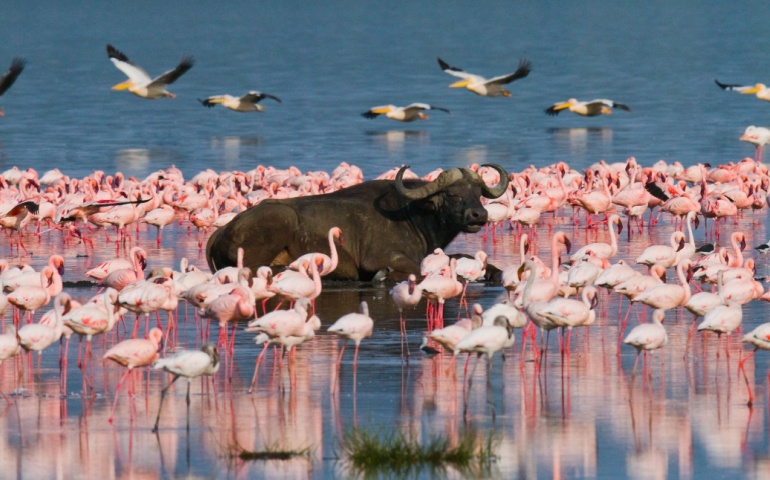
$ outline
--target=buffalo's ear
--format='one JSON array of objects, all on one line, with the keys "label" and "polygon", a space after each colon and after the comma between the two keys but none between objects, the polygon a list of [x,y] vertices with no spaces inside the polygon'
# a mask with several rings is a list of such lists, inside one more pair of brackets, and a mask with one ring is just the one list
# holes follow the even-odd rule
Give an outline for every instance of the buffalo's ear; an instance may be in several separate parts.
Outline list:
[{"label": "buffalo's ear", "polygon": [[441,195],[434,195],[420,201],[412,202],[412,205],[415,206],[424,211],[434,213],[440,211],[441,201]]}]

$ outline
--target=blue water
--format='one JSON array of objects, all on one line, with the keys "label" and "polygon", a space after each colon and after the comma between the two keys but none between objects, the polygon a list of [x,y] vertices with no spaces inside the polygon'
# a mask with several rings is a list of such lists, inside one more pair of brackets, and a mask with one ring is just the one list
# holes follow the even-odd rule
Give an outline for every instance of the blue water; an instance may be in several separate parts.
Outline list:
[{"label": "blue water", "polygon": [[[190,176],[204,168],[249,170],[258,164],[326,171],[343,161],[360,166],[368,179],[395,165],[410,164],[417,172],[494,161],[512,171],[562,160],[579,169],[599,160],[622,161],[633,155],[645,166],[658,160],[723,163],[753,155],[753,147],[737,140],[747,125],[770,125],[770,103],[718,89],[712,80],[749,84],[770,80],[768,3],[704,5],[700,2],[504,2],[340,2],[84,2],[78,3],[9,1],[0,12],[0,71],[17,55],[29,62],[16,84],[0,100],[6,115],[0,119],[0,167],[62,168],[68,175],[84,175],[95,169],[141,176],[174,163]],[[560,472],[567,477],[710,476],[762,475],[768,443],[764,408],[747,419],[743,386],[735,372],[725,381],[714,372],[713,344],[698,367],[691,400],[678,352],[666,356],[667,382],[647,397],[628,398],[627,377],[613,369],[615,354],[599,355],[617,388],[608,385],[577,395],[602,383],[601,376],[582,377],[579,365],[570,382],[574,395],[583,399],[563,421],[564,395],[558,388],[558,366],[551,371],[550,404],[534,406],[526,400],[538,389],[537,380],[506,363],[506,378],[492,383],[498,411],[502,453],[494,472],[505,478]],[[456,427],[460,421],[445,404],[459,390],[436,370],[377,382],[383,365],[398,372],[397,335],[391,327],[387,345],[374,350],[359,372],[358,415],[365,426],[403,422],[440,432],[436,418]],[[109,41],[154,76],[174,66],[185,52],[196,56],[196,66],[168,89],[178,98],[148,101],[109,88],[125,79],[104,53]],[[308,437],[319,442],[312,470],[304,460],[293,470],[249,470],[253,474],[295,476],[332,474],[336,467],[326,459],[337,442],[329,418],[328,392],[306,380],[314,393],[299,401],[314,404],[281,430],[326,429]],[[437,68],[437,56],[456,66],[489,77],[513,71],[522,57],[534,64],[532,75],[511,85],[511,98],[481,98],[467,91],[446,88],[454,79]],[[634,111],[587,119],[566,113],[550,118],[542,111],[552,103],[570,98],[608,98],[629,105]],[[265,99],[263,113],[244,115],[218,108],[204,109],[195,99],[222,93],[237,95],[256,89],[281,97],[282,105]],[[448,108],[452,113],[432,112],[430,120],[408,124],[361,118],[360,113],[377,104],[403,105],[418,101]],[[192,469],[208,475],[236,475],[224,469],[193,458]],[[343,414],[352,408],[348,372],[341,397]],[[477,422],[490,431],[482,397],[475,409]],[[456,392],[436,401],[431,381]],[[762,395],[766,362],[757,368],[758,395]],[[236,397],[241,410],[254,414],[249,398]],[[210,414],[214,431],[221,425],[211,406],[199,409]],[[752,326],[765,315],[765,307],[753,307]],[[142,442],[154,446],[154,439],[143,429]],[[253,355],[244,358],[246,382]],[[180,438],[179,457],[173,465],[185,465]],[[386,291],[371,295],[385,305]],[[334,346],[324,337],[322,354]],[[105,427],[98,432],[111,440],[112,432]],[[404,400],[401,387],[417,398]],[[129,429],[121,429],[121,450]],[[499,291],[483,294],[489,303]],[[677,345],[685,328],[680,320]]]},{"label": "blue water", "polygon": [[[0,164],[30,166],[40,169],[64,165],[82,175],[96,168],[142,175],[173,162],[191,174],[204,168],[249,170],[256,164],[328,169],[343,161],[358,164],[369,178],[394,165],[410,162],[419,172],[477,161],[498,162],[511,169],[563,160],[578,168],[602,159],[617,161],[633,155],[646,164],[662,159],[690,164],[698,161],[725,162],[751,155],[752,147],[737,140],[746,125],[765,123],[769,106],[752,96],[720,91],[712,81],[752,84],[770,76],[764,57],[769,41],[764,34],[769,6],[760,3],[744,8],[717,5],[704,9],[696,2],[659,2],[629,7],[603,1],[564,6],[554,1],[511,6],[508,2],[446,3],[439,8],[418,2],[263,3],[245,2],[203,5],[167,1],[162,7],[151,2],[71,7],[52,2],[5,4],[0,26],[5,34],[0,60],[3,69],[17,54],[28,59],[27,70],[0,101],[7,113],[0,123]],[[169,89],[179,98],[148,101],[108,88],[125,78],[108,60],[103,46],[109,41],[154,75],[173,67],[185,52],[195,56],[198,64]],[[534,62],[532,75],[511,85],[512,98],[481,98],[465,90],[446,88],[454,79],[440,70],[434,58],[489,77],[513,71],[522,57]],[[620,111],[611,116],[587,119],[564,113],[552,119],[542,112],[547,106],[570,97],[612,99],[632,106],[633,114]],[[265,113],[249,115],[202,107],[195,99],[222,93],[241,94],[255,88],[281,97],[283,105],[265,99]],[[368,120],[358,115],[375,104],[409,104],[416,100],[448,108],[453,113],[433,112],[430,120],[403,125],[383,118]]]}]

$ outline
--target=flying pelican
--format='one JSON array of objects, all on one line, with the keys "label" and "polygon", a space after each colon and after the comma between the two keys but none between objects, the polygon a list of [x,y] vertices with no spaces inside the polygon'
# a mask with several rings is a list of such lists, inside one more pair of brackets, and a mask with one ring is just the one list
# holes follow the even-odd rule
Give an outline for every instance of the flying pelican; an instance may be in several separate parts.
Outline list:
[{"label": "flying pelican", "polygon": [[106,47],[108,56],[117,68],[129,77],[129,79],[112,87],[113,90],[128,90],[132,93],[140,97],[150,99],[156,99],[164,97],[175,98],[175,95],[166,91],[166,87],[174,82],[191,68],[194,64],[194,60],[192,56],[188,55],[184,55],[177,67],[172,70],[168,71],[153,79],[140,67],[132,63],[123,53],[116,49],[108,43]]},{"label": "flying pelican", "polygon": [[532,63],[524,59],[520,60],[517,70],[513,73],[500,76],[489,79],[466,72],[459,68],[450,66],[440,58],[437,58],[440,68],[445,72],[449,74],[462,79],[450,85],[449,88],[459,88],[464,87],[478,95],[490,97],[504,96],[508,97],[512,94],[503,88],[504,85],[525,77],[529,74],[532,68]]},{"label": "flying pelican", "polygon": [[449,113],[449,110],[441,107],[433,106],[423,103],[413,103],[404,107],[399,107],[392,105],[376,106],[361,114],[366,118],[372,119],[383,114],[388,118],[404,122],[410,122],[419,119],[427,120],[429,117],[421,111],[425,110],[440,110]]},{"label": "flying pelican", "polygon": [[[6,73],[0,76],[0,96],[2,96],[13,84],[23,70],[26,62],[22,57],[17,57],[12,60],[11,65]],[[2,108],[0,108],[0,116],[4,115]]]},{"label": "flying pelican", "polygon": [[551,116],[558,115],[561,110],[568,109],[572,112],[582,116],[596,116],[604,114],[607,115],[611,114],[613,108],[618,108],[630,112],[632,110],[626,105],[622,104],[606,99],[597,99],[589,101],[579,101],[575,98],[571,98],[566,101],[557,103],[546,109],[545,113]]},{"label": "flying pelican", "polygon": [[199,100],[202,105],[211,108],[217,104],[221,104],[226,108],[239,112],[247,113],[252,112],[260,112],[264,110],[263,106],[258,103],[265,98],[270,98],[280,103],[282,103],[278,97],[258,91],[250,91],[241,97],[235,97],[226,94],[224,95],[210,96],[204,100]]},{"label": "flying pelican", "polygon": [[715,79],[715,83],[724,90],[736,91],[742,94],[754,94],[761,100],[770,101],[770,89],[768,89],[764,83],[757,83],[752,86],[743,86],[735,84],[724,84]]}]

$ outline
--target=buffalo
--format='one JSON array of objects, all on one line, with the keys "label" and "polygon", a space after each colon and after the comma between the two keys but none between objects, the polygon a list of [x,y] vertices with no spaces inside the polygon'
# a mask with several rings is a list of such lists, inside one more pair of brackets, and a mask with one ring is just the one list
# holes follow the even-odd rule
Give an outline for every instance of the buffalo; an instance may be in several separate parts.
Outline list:
[{"label": "buffalo", "polygon": [[331,227],[339,226],[345,241],[338,250],[339,265],[327,278],[337,280],[352,280],[369,281],[384,274],[393,279],[405,278],[409,274],[419,274],[421,259],[436,248],[444,248],[461,232],[477,233],[487,221],[487,213],[479,197],[496,198],[504,194],[508,187],[508,175],[501,166],[490,164],[500,175],[500,183],[490,188],[475,171],[464,168],[454,168],[444,171],[433,181],[402,179],[406,166],[402,167],[394,180],[372,180],[328,194],[277,200],[266,200],[239,214],[227,225],[213,233],[207,244],[207,261],[212,271],[236,264],[239,246],[244,249],[243,264],[254,269],[260,266],[285,267],[300,255],[310,252],[328,252],[327,235]]}]

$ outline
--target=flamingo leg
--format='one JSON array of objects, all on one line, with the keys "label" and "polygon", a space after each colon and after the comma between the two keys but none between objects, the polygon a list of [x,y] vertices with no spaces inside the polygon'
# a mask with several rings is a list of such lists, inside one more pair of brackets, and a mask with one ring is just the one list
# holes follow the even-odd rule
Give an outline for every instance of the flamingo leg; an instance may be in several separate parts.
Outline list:
[{"label": "flamingo leg", "polygon": [[116,387],[114,400],[113,405],[109,419],[109,423],[112,424],[113,422],[114,414],[116,407],[118,399],[118,395],[122,384],[126,377],[131,373],[131,369],[127,368],[125,373],[121,377]]},{"label": "flamingo leg", "polygon": [[[175,375],[171,381],[167,386],[162,389],[161,393],[161,397],[159,407],[154,426],[152,430],[151,429],[152,433],[157,433],[158,429],[159,421],[163,403],[168,390],[180,377],[179,375]],[[189,409],[189,382],[188,385],[188,395],[187,399],[188,405],[188,411]]]}]

